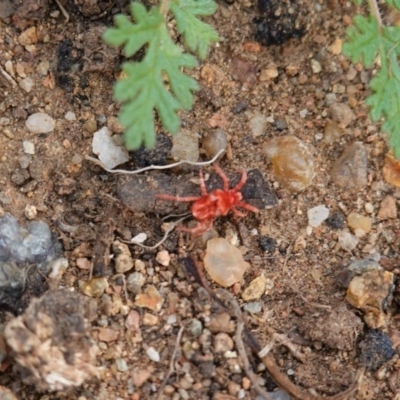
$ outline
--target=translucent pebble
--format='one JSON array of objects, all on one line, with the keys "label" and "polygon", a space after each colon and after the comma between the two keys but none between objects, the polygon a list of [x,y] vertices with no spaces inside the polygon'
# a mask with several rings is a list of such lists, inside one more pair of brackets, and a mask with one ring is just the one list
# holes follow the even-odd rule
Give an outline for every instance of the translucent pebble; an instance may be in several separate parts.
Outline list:
[{"label": "translucent pebble", "polygon": [[264,145],[263,150],[273,165],[273,169],[276,179],[282,187],[293,193],[300,192],[310,185],[314,175],[314,161],[311,153],[303,141],[294,136],[284,136],[275,138],[269,141]]},{"label": "translucent pebble", "polygon": [[372,225],[372,220],[370,217],[366,217],[360,214],[356,213],[350,213],[348,216],[347,220],[348,224],[353,230],[360,229],[367,233],[371,231]]},{"label": "translucent pebble", "polygon": [[211,158],[215,156],[220,150],[226,151],[228,143],[226,132],[220,129],[211,132],[206,135],[203,141],[202,146],[207,156],[207,157]]},{"label": "translucent pebble", "polygon": [[324,221],[329,217],[329,209],[324,205],[319,205],[317,206],[312,208],[307,211],[308,221],[309,225],[312,227],[319,227],[322,223]]},{"label": "translucent pebble", "polygon": [[32,133],[37,133],[35,134],[44,133],[48,133],[53,131],[55,127],[55,123],[54,119],[47,114],[38,112],[40,113],[35,113],[29,116],[26,121],[25,124],[28,130]]},{"label": "translucent pebble", "polygon": [[239,282],[250,265],[244,261],[242,254],[239,249],[230,244],[225,238],[215,238],[208,241],[207,246],[206,255],[204,259],[204,264],[205,268],[213,280],[222,286],[227,287],[231,286],[235,283]]}]

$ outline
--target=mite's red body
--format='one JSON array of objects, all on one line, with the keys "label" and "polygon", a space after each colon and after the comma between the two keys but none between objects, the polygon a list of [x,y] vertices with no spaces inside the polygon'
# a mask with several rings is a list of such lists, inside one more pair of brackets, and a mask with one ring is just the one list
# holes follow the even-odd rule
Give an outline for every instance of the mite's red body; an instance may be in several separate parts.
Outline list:
[{"label": "mite's red body", "polygon": [[246,171],[242,171],[242,175],[238,184],[229,190],[229,181],[227,177],[220,167],[216,166],[215,170],[222,179],[223,183],[223,189],[216,189],[208,193],[206,189],[202,171],[199,172],[200,180],[201,196],[182,197],[163,194],[156,195],[157,198],[168,200],[186,202],[193,202],[191,208],[191,212],[194,218],[198,220],[199,224],[195,227],[191,229],[187,228],[179,228],[179,230],[191,233],[193,236],[197,236],[207,231],[212,227],[214,219],[220,216],[226,216],[231,211],[236,215],[242,217],[246,216],[247,212],[239,211],[238,207],[257,213],[259,210],[255,207],[242,201],[242,194],[240,191],[247,179]]}]

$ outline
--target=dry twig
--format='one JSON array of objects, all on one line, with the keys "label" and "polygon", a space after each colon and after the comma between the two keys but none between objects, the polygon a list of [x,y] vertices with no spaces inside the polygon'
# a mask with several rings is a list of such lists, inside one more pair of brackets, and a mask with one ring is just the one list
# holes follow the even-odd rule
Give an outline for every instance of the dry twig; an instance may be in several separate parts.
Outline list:
[{"label": "dry twig", "polygon": [[[363,368],[358,370],[355,382],[346,390],[336,395],[324,397],[322,396],[312,394],[296,385],[284,374],[280,370],[273,355],[268,351],[266,355],[260,357],[260,346],[250,332],[245,331],[249,339],[251,339],[251,348],[257,353],[271,376],[278,385],[289,394],[298,400],[345,400],[352,394],[357,391],[359,385],[363,377],[364,372]],[[232,313],[238,320],[238,324],[243,322],[243,318],[242,313],[238,304],[234,297],[227,291],[219,288],[218,293],[232,308]]]},{"label": "dry twig", "polygon": [[180,342],[186,325],[182,325],[180,329],[177,336],[174,350],[170,361],[169,370],[166,376],[160,386],[158,390],[158,393],[157,400],[161,400],[163,392],[164,389],[169,379],[174,372],[175,374],[175,362],[180,352]]},{"label": "dry twig", "polygon": [[245,372],[248,377],[253,385],[253,387],[257,392],[261,396],[266,400],[272,400],[272,399],[269,393],[259,385],[257,376],[252,370],[247,355],[242,338],[242,334],[244,326],[243,321],[238,321],[236,329],[235,340],[236,347],[241,358],[243,363]]},{"label": "dry twig", "polygon": [[15,80],[5,71],[1,65],[0,66],[0,72],[7,81],[9,83],[14,87],[18,85],[17,84]]},{"label": "dry twig", "polygon": [[65,23],[67,24],[69,21],[70,17],[68,13],[64,7],[61,3],[60,0],[55,0],[55,1],[61,12],[65,18]]},{"label": "dry twig", "polygon": [[166,241],[169,235],[169,234],[175,227],[177,225],[181,222],[188,217],[188,215],[176,221],[170,223],[170,224],[162,239],[159,242],[152,246],[147,246],[142,244],[138,242],[124,240],[120,238],[118,239],[122,242],[128,244],[133,244],[148,250],[153,250],[157,248]]},{"label": "dry twig", "polygon": [[95,158],[88,156],[84,156],[87,160],[91,161],[99,166],[109,173],[114,173],[125,174],[129,175],[138,174],[150,170],[160,170],[173,168],[180,165],[185,164],[196,166],[205,166],[211,164],[218,159],[218,158],[225,150],[221,149],[213,158],[208,161],[200,162],[194,162],[186,160],[182,160],[175,163],[162,166],[156,165],[152,165],[147,167],[132,171],[119,169],[114,170],[106,168],[102,162]]}]

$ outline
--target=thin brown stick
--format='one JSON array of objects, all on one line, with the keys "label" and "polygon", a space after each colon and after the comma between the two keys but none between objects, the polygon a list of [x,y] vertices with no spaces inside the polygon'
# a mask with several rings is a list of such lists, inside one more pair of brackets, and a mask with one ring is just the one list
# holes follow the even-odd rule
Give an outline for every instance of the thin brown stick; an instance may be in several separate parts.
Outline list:
[{"label": "thin brown stick", "polygon": [[5,71],[1,65],[0,66],[0,72],[7,81],[8,82],[14,87],[18,85],[17,84],[15,80]]},{"label": "thin brown stick", "polygon": [[65,22],[66,24],[68,23],[70,18],[69,14],[59,0],[55,0],[55,1],[57,4],[61,12],[65,18]]},{"label": "thin brown stick", "polygon": [[[266,328],[268,332],[271,336],[273,341],[285,346],[290,351],[293,356],[299,360],[304,363],[305,362],[305,358],[304,354],[301,353],[287,336],[288,335],[278,333],[271,327],[267,326],[267,328]],[[267,352],[263,353],[265,348],[259,352],[259,354],[260,358],[261,358],[267,354]],[[269,347],[269,345],[266,346]]]},{"label": "thin brown stick", "polygon": [[161,400],[162,398],[163,391],[169,379],[174,372],[175,374],[175,368],[174,364],[178,355],[180,351],[180,342],[186,325],[182,325],[180,329],[177,336],[173,353],[171,357],[169,368],[169,370],[166,376],[160,386],[158,390],[158,393],[157,400]]},{"label": "thin brown stick", "polygon": [[247,355],[242,338],[244,323],[238,320],[236,329],[235,340],[236,347],[241,358],[243,363],[245,372],[248,377],[252,383],[253,387],[259,395],[263,397],[264,400],[272,400],[272,398],[268,392],[259,385],[257,376],[252,370]]},{"label": "thin brown stick", "polygon": [[[278,385],[289,394],[298,400],[345,400],[352,394],[357,391],[359,385],[363,377],[364,372],[363,368],[358,370],[355,382],[346,390],[336,395],[324,397],[322,396],[312,394],[296,385],[284,374],[281,371],[275,360],[274,356],[268,351],[267,355],[260,357],[263,363],[271,376]],[[236,300],[231,293],[223,289],[219,289],[218,294],[230,305],[233,310],[233,314],[238,320],[238,321],[243,323],[243,316],[239,306]]]}]

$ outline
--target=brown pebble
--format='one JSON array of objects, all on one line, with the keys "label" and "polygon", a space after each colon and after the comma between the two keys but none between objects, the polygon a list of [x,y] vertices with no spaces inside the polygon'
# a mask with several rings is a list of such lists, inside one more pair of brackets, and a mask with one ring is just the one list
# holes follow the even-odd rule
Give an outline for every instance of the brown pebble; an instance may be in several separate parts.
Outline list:
[{"label": "brown pebble", "polygon": [[345,128],[346,127],[356,118],[354,113],[348,105],[343,103],[333,103],[329,108],[329,110],[332,120],[338,123],[341,127]]},{"label": "brown pebble", "polygon": [[230,316],[229,313],[223,312],[225,313],[215,314],[211,314],[209,318],[210,318],[209,323],[208,321],[207,328],[213,333],[220,333],[218,332],[233,333],[235,329],[235,326],[233,321],[232,321]]},{"label": "brown pebble", "polygon": [[98,337],[100,341],[107,342],[111,342],[117,340],[119,336],[119,332],[115,330],[108,328],[100,328]]},{"label": "brown pebble", "polygon": [[378,218],[382,220],[391,219],[395,219],[397,216],[397,209],[396,200],[393,196],[387,195],[382,201],[380,205],[380,208],[378,212]]},{"label": "brown pebble", "polygon": [[151,369],[143,370],[145,369],[136,369],[138,370],[134,370],[131,374],[132,380],[133,385],[136,387],[140,387],[150,378],[152,371]]},{"label": "brown pebble", "polygon": [[367,172],[368,156],[366,148],[362,142],[356,142],[346,148],[341,157],[335,161],[331,170],[331,180],[337,185],[345,189],[350,190],[365,187],[367,184]]},{"label": "brown pebble", "polygon": [[160,311],[164,302],[164,299],[158,291],[154,285],[150,285],[145,289],[144,293],[139,294],[136,296],[135,303],[136,306],[147,308],[153,311]]}]

